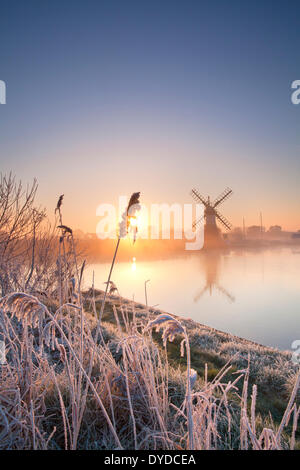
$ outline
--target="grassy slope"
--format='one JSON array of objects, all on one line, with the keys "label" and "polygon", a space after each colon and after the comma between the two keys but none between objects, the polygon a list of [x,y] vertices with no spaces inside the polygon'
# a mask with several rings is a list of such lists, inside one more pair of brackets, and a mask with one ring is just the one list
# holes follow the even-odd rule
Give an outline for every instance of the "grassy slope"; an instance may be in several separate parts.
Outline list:
[{"label": "grassy slope", "polygon": [[[280,422],[287,404],[292,382],[296,369],[291,362],[290,353],[278,351],[235,336],[230,335],[197,323],[191,320],[181,319],[187,329],[191,344],[191,364],[201,378],[204,378],[205,370],[205,364],[207,364],[207,376],[209,380],[213,379],[224,365],[230,360],[232,361],[231,375],[227,375],[227,381],[235,379],[237,371],[246,367],[248,362],[248,354],[250,354],[250,364],[254,362],[254,367],[250,371],[250,384],[256,383],[258,387],[257,411],[265,418],[271,415],[275,424]],[[135,313],[141,324],[141,327],[146,325],[149,319],[153,319],[157,314],[166,313],[159,310],[149,309],[144,305],[113,296],[111,296],[106,302],[103,321],[116,325],[113,309],[113,305],[119,310],[121,305],[126,311],[126,305],[134,306]],[[185,369],[186,359],[179,356],[181,338],[176,338],[173,343],[168,343],[167,347],[168,357],[171,365]],[[96,307],[98,312],[101,305],[102,291],[96,291]],[[160,333],[153,333],[153,339],[161,348],[163,347]],[[86,307],[91,310],[90,302],[86,302]],[[129,321],[131,315],[128,308]],[[121,315],[119,321],[122,325]],[[237,357],[233,358],[236,353]]]}]

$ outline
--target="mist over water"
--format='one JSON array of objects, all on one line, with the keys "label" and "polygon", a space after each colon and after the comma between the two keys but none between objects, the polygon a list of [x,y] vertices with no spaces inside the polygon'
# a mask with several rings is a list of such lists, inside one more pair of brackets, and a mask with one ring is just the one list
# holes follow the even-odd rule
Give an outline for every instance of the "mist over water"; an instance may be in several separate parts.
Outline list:
[{"label": "mist over water", "polygon": [[[270,346],[282,349],[291,349],[291,343],[300,337],[300,249],[283,248],[274,250],[206,253],[197,252],[180,257],[161,260],[149,261],[130,260],[117,263],[114,269],[112,279],[117,285],[122,296],[145,304],[145,281],[151,279],[147,284],[148,304],[177,315],[191,318],[200,323]],[[85,275],[85,286],[91,286],[93,270],[95,277],[95,287],[102,290],[110,267],[109,263],[89,265]]]}]

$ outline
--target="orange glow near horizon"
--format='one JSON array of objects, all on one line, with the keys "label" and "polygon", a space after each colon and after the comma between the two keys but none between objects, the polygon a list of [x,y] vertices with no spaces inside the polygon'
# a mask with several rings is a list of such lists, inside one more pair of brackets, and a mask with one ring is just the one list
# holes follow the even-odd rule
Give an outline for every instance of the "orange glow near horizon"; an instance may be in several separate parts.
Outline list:
[{"label": "orange glow near horizon", "polygon": [[[271,225],[280,225],[284,231],[296,231],[300,229],[300,213],[295,196],[289,204],[288,195],[285,196],[285,200],[276,201],[272,201],[272,192],[268,193],[265,189],[264,196],[261,192],[255,195],[255,199],[249,199],[249,194],[240,194],[236,189],[232,198],[220,206],[219,211],[231,222],[234,227],[242,227],[244,217],[246,227],[253,225],[260,225],[260,212],[262,212],[263,220],[263,224],[267,231]],[[66,194],[64,201],[63,209],[64,219],[73,230],[81,230],[86,233],[95,233],[97,225],[100,219],[96,215],[97,202],[113,202],[117,213],[118,213],[118,206],[117,202],[118,196],[102,199],[98,197],[92,203],[87,200],[76,201]],[[178,194],[178,201],[174,198],[166,199],[156,197],[152,201],[147,194],[142,193],[141,198],[142,204],[148,209],[149,215],[152,202],[156,204],[172,204],[177,203],[182,205],[193,203],[184,190],[182,194]],[[138,214],[137,219],[130,217],[130,225],[132,228],[137,227],[139,234],[146,232],[147,228],[151,226],[151,220],[148,219],[147,211],[142,211]],[[50,220],[54,221],[53,212],[48,207],[48,212]],[[178,230],[171,219],[171,230]],[[211,191],[212,198],[218,191]],[[202,194],[207,195],[207,191],[204,190]],[[85,192],[82,197],[86,198]]]}]

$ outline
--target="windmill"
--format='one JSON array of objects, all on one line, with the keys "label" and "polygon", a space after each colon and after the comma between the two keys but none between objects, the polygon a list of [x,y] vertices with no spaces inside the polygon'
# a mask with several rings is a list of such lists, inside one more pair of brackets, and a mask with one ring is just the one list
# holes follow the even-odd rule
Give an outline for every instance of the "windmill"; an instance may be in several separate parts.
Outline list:
[{"label": "windmill", "polygon": [[210,197],[204,198],[196,189],[192,189],[191,194],[196,203],[202,203],[205,207],[204,211],[204,215],[197,220],[193,224],[193,228],[196,228],[197,225],[205,221],[204,230],[204,248],[219,248],[222,246],[223,242],[220,232],[220,230],[217,226],[216,219],[227,229],[225,230],[231,230],[232,225],[223,215],[222,216],[216,208],[227,199],[228,199],[233,192],[230,188],[226,188],[212,203]]}]

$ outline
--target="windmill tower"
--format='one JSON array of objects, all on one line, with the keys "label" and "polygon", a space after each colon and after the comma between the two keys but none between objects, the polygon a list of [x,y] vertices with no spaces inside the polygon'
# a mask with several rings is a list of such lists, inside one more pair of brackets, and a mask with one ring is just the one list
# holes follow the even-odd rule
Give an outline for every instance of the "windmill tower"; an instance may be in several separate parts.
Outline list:
[{"label": "windmill tower", "polygon": [[224,241],[221,235],[221,232],[216,223],[216,218],[228,230],[232,229],[232,224],[222,215],[218,211],[216,208],[227,199],[233,192],[230,188],[226,188],[213,202],[210,201],[210,197],[205,198],[195,189],[191,190],[191,194],[196,203],[202,203],[205,207],[204,211],[204,215],[197,220],[193,224],[193,229],[199,224],[204,221],[205,222],[204,229],[204,249],[216,248],[220,248],[224,245]]}]

